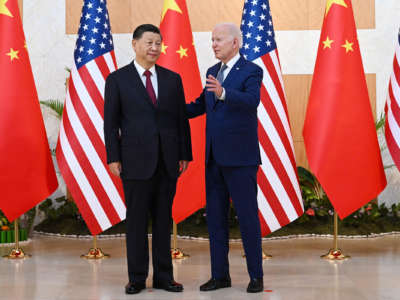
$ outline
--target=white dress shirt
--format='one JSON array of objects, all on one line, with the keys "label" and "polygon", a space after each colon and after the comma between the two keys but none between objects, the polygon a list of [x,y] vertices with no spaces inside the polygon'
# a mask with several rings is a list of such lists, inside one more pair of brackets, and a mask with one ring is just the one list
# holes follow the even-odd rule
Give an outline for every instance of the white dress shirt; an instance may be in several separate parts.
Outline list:
[{"label": "white dress shirt", "polygon": [[[223,79],[225,80],[229,73],[233,67],[237,62],[240,58],[240,54],[238,52],[233,58],[226,63],[227,68],[223,71]],[[224,88],[223,87],[223,91],[220,98],[217,99],[224,101],[226,96],[226,93]],[[222,68],[222,65],[221,66]]]},{"label": "white dress shirt", "polygon": [[[149,69],[152,75],[151,75],[150,79],[157,99],[158,97],[158,83],[156,70],[155,65]],[[134,59],[134,64],[141,79],[145,88],[146,88],[146,77],[143,72],[147,71],[138,63]]]}]

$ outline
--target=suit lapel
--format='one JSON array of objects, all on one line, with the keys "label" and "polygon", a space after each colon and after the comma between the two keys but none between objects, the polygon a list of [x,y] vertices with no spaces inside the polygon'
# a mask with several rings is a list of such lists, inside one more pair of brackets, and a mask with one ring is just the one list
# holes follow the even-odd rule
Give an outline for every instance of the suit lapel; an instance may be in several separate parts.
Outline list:
[{"label": "suit lapel", "polygon": [[156,69],[157,76],[158,88],[157,107],[158,107],[164,102],[162,101],[167,99],[163,99],[164,92],[168,89],[168,85],[165,79],[166,79],[166,76],[163,76],[163,72],[164,70],[157,65],[155,65]]},{"label": "suit lapel", "polygon": [[227,77],[225,79],[222,86],[225,87],[229,87],[232,82],[235,81],[232,79],[236,78],[236,74],[239,72],[240,72],[241,67],[244,65],[245,61],[245,59],[241,56],[240,58],[234,65],[229,72]]},{"label": "suit lapel", "polygon": [[[241,56],[240,58],[234,65],[229,72],[222,85],[225,88],[230,86],[234,80],[234,79],[238,72],[240,72],[241,67],[246,63],[245,59]],[[219,71],[221,67],[221,62],[220,62],[211,69],[209,74],[213,75],[216,78]],[[212,107],[215,107],[216,102],[216,98],[214,93],[211,94],[213,95],[211,98],[212,103]]]},{"label": "suit lapel", "polygon": [[137,91],[140,95],[140,97],[139,98],[144,100],[146,102],[154,109],[155,109],[154,105],[153,105],[145,87],[137,70],[133,62],[131,64],[131,70],[133,81],[135,82],[135,86],[134,86],[136,93]]}]

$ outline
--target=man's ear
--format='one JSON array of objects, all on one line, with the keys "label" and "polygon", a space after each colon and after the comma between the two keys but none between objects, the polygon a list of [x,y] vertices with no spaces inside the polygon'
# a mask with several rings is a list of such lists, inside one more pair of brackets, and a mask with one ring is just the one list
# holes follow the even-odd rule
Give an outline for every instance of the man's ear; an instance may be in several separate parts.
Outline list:
[{"label": "man's ear", "polygon": [[233,40],[233,44],[235,48],[235,49],[239,49],[239,42],[238,38],[235,37]]}]

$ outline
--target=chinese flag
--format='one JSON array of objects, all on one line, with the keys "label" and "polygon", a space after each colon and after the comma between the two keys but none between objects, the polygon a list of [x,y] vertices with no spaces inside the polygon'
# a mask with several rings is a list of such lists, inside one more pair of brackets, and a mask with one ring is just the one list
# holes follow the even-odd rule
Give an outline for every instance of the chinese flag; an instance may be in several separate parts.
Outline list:
[{"label": "chinese flag", "polygon": [[[182,79],[187,103],[198,97],[202,91],[202,86],[192,33],[188,12],[185,0],[164,0],[164,4],[161,18],[160,29],[163,37],[162,52],[157,64],[181,74]],[[205,154],[205,116],[190,121],[193,153],[193,161],[186,172],[179,178],[176,196],[174,200],[172,214],[175,222],[179,223],[205,205],[205,182],[204,178],[205,172],[205,164],[204,160]]]},{"label": "chinese flag", "polygon": [[344,218],[376,197],[386,187],[386,180],[384,172],[363,68],[351,1],[347,0],[328,0],[320,40],[303,133],[307,155],[311,169],[321,184],[340,218]]},{"label": "chinese flag", "polygon": [[47,139],[28,54],[18,6],[17,0],[0,0],[0,7],[0,135],[0,164],[1,168],[0,181],[0,207],[10,222],[33,207],[55,191],[58,185]]}]

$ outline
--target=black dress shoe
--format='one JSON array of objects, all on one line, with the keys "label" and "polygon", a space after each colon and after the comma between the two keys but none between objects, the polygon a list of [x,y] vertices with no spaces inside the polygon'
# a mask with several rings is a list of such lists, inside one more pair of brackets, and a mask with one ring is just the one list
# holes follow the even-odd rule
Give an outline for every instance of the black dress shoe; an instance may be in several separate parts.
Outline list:
[{"label": "black dress shoe", "polygon": [[228,278],[220,279],[214,279],[212,278],[208,281],[202,285],[200,287],[200,291],[209,291],[218,290],[216,289],[231,287],[231,281],[230,277],[226,277]]},{"label": "black dress shoe", "polygon": [[173,280],[169,281],[153,281],[153,288],[156,289],[163,289],[170,292],[182,292],[183,290],[183,285]]},{"label": "black dress shoe", "polygon": [[136,294],[138,293],[142,290],[146,288],[145,283],[146,282],[129,282],[125,287],[125,293],[128,294]]},{"label": "black dress shoe", "polygon": [[247,290],[248,293],[256,293],[264,291],[263,278],[254,278],[256,279],[251,279],[248,285]]}]

